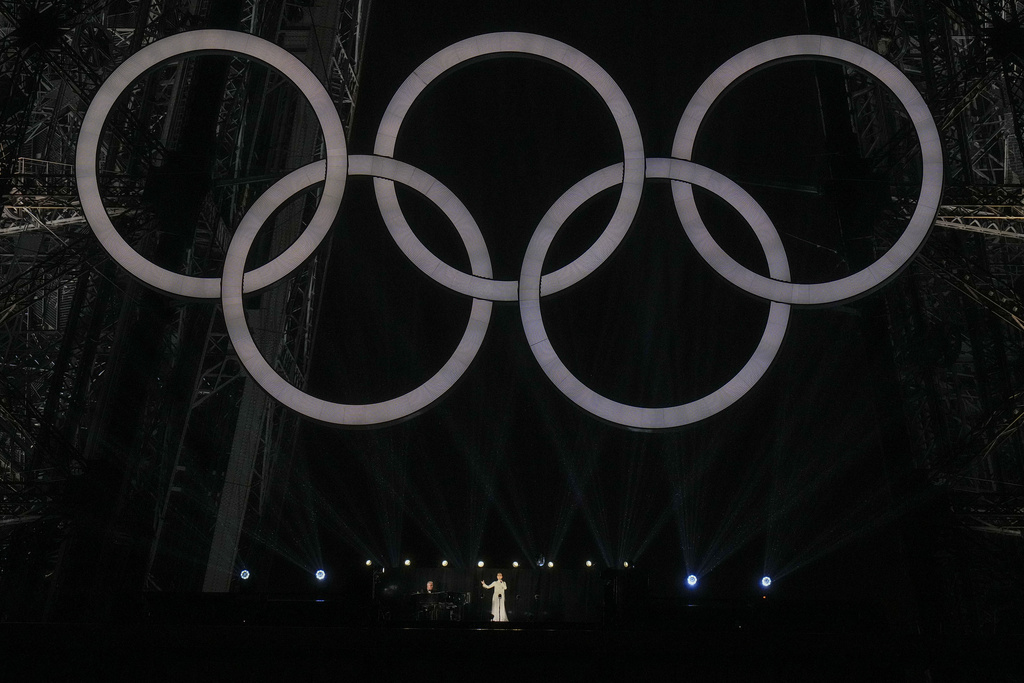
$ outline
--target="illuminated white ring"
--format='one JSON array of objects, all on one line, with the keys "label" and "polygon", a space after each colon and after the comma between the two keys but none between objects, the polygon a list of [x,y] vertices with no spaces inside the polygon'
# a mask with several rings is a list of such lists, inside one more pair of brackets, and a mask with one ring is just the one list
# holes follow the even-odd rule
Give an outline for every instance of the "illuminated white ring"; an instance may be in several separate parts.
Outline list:
[{"label": "illuminated white ring", "polygon": [[98,187],[97,160],[101,131],[109,113],[122,93],[147,70],[169,59],[189,53],[225,53],[246,55],[275,69],[297,86],[310,103],[322,129],[327,156],[326,170],[320,165],[320,177],[308,179],[312,183],[326,181],[319,204],[308,226],[293,244],[272,261],[252,271],[246,279],[246,292],[256,291],[277,282],[300,266],[322,241],[337,214],[346,183],[348,162],[345,133],[333,101],[315,75],[300,61],[287,51],[256,36],[225,30],[196,30],[161,39],[137,52],[117,68],[100,87],[89,106],[82,124],[76,152],[76,174],[82,209],[91,228],[109,255],[139,280],[161,291],[191,298],[217,298],[220,294],[220,278],[201,278],[174,273],[158,266],[139,255],[117,232],[105,211]]},{"label": "illuminated white ring", "polygon": [[[435,79],[461,63],[488,55],[503,54],[529,55],[552,61],[570,70],[591,86],[610,110],[621,137],[623,152],[622,191],[616,208],[606,228],[594,244],[573,262],[554,272],[543,276],[544,291],[551,294],[573,285],[592,272],[608,258],[626,234],[639,206],[644,178],[644,151],[639,125],[627,99],[608,73],[583,53],[559,41],[547,37],[524,33],[506,32],[486,34],[467,39],[443,49],[421,64],[403,83],[393,97],[381,121],[375,142],[374,153],[381,156],[392,157],[400,128],[414,101]],[[473,297],[496,301],[515,301],[517,297],[517,281],[485,280],[468,275],[439,260],[416,237],[404,219],[392,181],[376,179],[374,183],[377,200],[389,230],[407,257],[422,271],[440,282],[457,284],[454,288]]]},{"label": "illuminated white ring", "polygon": [[[590,175],[561,196],[542,219],[529,244],[520,279],[520,306],[522,321],[531,350],[545,373],[564,395],[586,411],[609,422],[637,429],[664,429],[690,424],[710,417],[737,401],[759,381],[775,358],[784,338],[791,306],[772,301],[763,335],[751,358],[737,374],[721,387],[705,397],[684,404],[661,408],[636,407],[611,400],[585,386],[561,362],[546,334],[540,307],[542,292],[541,268],[549,246],[560,228],[573,212],[588,199],[617,183],[621,174],[617,164]],[[734,182],[712,170],[688,161],[652,158],[646,160],[646,178],[663,178],[699,185],[724,199],[752,226],[766,255],[771,277],[789,279],[789,265],[780,237],[766,214],[753,198]]]},{"label": "illuminated white ring", "polygon": [[[247,255],[258,232],[275,210],[295,194],[319,181],[323,176],[325,162],[319,161],[300,168],[278,181],[259,197],[243,218],[228,247],[221,280],[223,313],[228,333],[238,357],[254,380],[272,397],[302,415],[328,423],[355,426],[377,425],[402,419],[428,406],[449,390],[466,371],[478,352],[484,338],[493,303],[474,298],[465,332],[452,356],[436,374],[414,390],[396,398],[373,404],[339,404],[313,397],[290,384],[273,369],[256,347],[247,325],[243,304],[243,281],[253,275],[243,273]],[[448,201],[441,208],[454,223],[470,254],[472,272],[486,279],[491,273],[491,265],[486,253],[475,246],[484,242],[482,236],[466,210],[450,192],[441,187],[431,196],[447,197]],[[350,174],[355,175],[373,175],[400,180],[412,170],[409,166],[393,159],[354,154],[350,159]],[[436,187],[441,184],[428,177],[427,183]]]},{"label": "illuminated white ring", "polygon": [[672,157],[691,159],[695,140],[704,119],[718,98],[736,81],[752,71],[777,60],[790,59],[819,59],[839,62],[861,69],[876,78],[892,92],[909,114],[920,143],[923,167],[921,192],[913,216],[900,238],[884,255],[864,269],[841,279],[818,284],[799,284],[762,276],[742,266],[729,256],[710,236],[699,215],[690,185],[676,184],[673,189],[676,208],[687,234],[702,256],[716,272],[741,289],[764,299],[793,304],[829,304],[856,297],[882,285],[909,263],[925,240],[934,221],[941,198],[943,183],[942,143],[930,111],[918,91],[900,70],[879,55],[861,46],[836,38],[812,35],[799,35],[770,40],[745,50],[724,63],[705,81],[690,101],[679,123],[672,148]]}]

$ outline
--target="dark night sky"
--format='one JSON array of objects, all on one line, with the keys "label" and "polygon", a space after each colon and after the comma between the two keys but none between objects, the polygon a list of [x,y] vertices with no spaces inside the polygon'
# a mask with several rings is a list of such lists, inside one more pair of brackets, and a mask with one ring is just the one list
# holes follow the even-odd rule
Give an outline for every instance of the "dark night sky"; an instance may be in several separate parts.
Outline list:
[{"label": "dark night sky", "polygon": [[[892,388],[878,371],[877,303],[870,298],[840,308],[794,311],[785,345],[767,377],[739,403],[700,424],[666,433],[635,432],[602,423],[574,406],[551,385],[529,352],[515,304],[496,305],[482,350],[462,381],[436,404],[401,424],[363,431],[307,423],[289,488],[290,507],[280,543],[297,564],[349,565],[368,557],[389,563],[410,555],[420,564],[485,558],[493,566],[542,554],[565,563],[638,561],[667,590],[689,571],[700,573],[709,592],[723,596],[747,590],[763,571],[785,575],[797,595],[849,595],[846,583],[859,571],[880,571],[895,586],[897,544],[880,527],[899,497],[888,489],[894,455],[885,435],[899,421],[879,408]],[[723,60],[764,39],[809,31],[803,2],[469,2],[415,3],[374,1],[350,153],[370,153],[380,116],[403,78],[434,52],[465,37],[498,30],[534,32],[563,40],[601,64],[622,88],[638,116],[648,157],[668,156],[678,119],[694,90]],[[685,402],[714,390],[741,367],[757,342],[769,307],[719,280],[690,247],[674,213],[668,184],[648,181],[639,214],[625,243],[602,269],[575,287],[542,303],[550,338],[569,368],[590,387],[620,401],[655,406]],[[449,74],[422,96],[403,127],[395,157],[434,174],[464,202],[484,231],[497,278],[515,279],[533,227],[558,196],[581,177],[618,160],[621,148],[611,117],[584,84],[555,66],[526,58],[479,61]],[[843,111],[836,112],[839,68],[799,62],[776,66],[752,76],[728,94],[703,131],[696,160],[744,183],[782,231],[795,280],[830,280],[864,266],[862,235],[878,206],[869,183],[836,182],[852,166]],[[370,179],[350,180],[335,236],[315,354],[312,393],[330,400],[358,403],[387,399],[416,387],[444,363],[463,331],[471,302],[428,281],[395,248],[376,209]],[[568,262],[593,242],[617,201],[614,188],[579,210],[552,249],[545,272]],[[399,193],[419,239],[455,266],[468,268],[461,242],[435,209],[412,192]],[[752,235],[731,212],[704,195],[707,222],[726,249],[751,268],[766,270]],[[815,32],[827,31],[830,8],[811,16]]]}]

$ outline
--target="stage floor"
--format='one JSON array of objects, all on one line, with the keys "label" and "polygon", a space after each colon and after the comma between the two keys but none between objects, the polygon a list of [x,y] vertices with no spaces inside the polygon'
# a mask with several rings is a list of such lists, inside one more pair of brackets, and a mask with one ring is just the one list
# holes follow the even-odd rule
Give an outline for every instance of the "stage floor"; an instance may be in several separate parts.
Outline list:
[{"label": "stage floor", "polygon": [[[743,604],[683,605],[605,623],[512,623],[403,621],[373,622],[343,605],[299,599],[220,601],[234,609],[209,609],[217,600],[163,594],[144,614],[133,609],[134,619],[112,617],[97,623],[0,623],[6,673],[25,673],[33,680],[160,680],[275,681],[348,680],[358,675],[380,680],[561,680],[868,681],[969,681],[969,644],[959,637],[895,634],[883,624],[857,620],[849,605],[763,605]],[[1003,655],[1021,652],[1019,640],[987,641],[989,664],[998,668],[982,680],[1022,680],[1018,658]]]}]

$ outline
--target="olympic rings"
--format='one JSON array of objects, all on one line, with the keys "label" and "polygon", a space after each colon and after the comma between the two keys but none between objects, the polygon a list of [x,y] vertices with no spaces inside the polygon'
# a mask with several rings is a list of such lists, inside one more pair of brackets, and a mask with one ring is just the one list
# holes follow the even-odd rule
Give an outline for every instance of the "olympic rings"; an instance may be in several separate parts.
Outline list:
[{"label": "olympic rings", "polygon": [[[556,40],[524,33],[493,33],[462,41],[439,52],[418,67],[398,89],[382,119],[372,155],[348,155],[344,133],[333,103],[314,75],[286,51],[257,37],[226,31],[205,30],[185,33],[155,42],[129,58],[104,82],[85,114],[76,157],[79,193],[88,222],[109,254],[139,280],[162,291],[189,298],[221,298],[228,334],[245,369],[272,397],[307,417],[339,425],[379,425],[408,417],[439,399],[462,377],[481,347],[494,301],[518,301],[524,330],[535,358],[556,387],[583,410],[610,422],[637,429],[672,428],[706,419],[737,401],[761,379],[781,349],[792,305],[832,303],[853,298],[883,285],[911,260],[927,236],[939,204],[942,187],[942,150],[938,132],[926,105],[909,80],[880,56],[852,43],[822,36],[795,36],[763,42],[727,61],[698,89],[679,122],[670,159],[645,158],[639,126],[627,99],[608,74],[584,54]],[[861,68],[885,84],[908,111],[920,141],[923,160],[922,188],[916,210],[904,234],[883,257],[862,271],[836,281],[811,285],[792,283],[785,249],[774,225],[756,201],[732,180],[689,160],[701,123],[727,87],[753,70],[787,58],[826,59]],[[197,278],[171,273],[142,258],[116,233],[99,196],[96,166],[101,128],[120,94],[144,71],[175,56],[194,52],[240,53],[266,63],[294,82],[313,107],[323,131],[328,158],[294,170],[262,194],[244,216],[228,247],[222,278]],[[539,299],[581,281],[611,256],[630,228],[638,208],[645,178],[671,179],[676,210],[687,236],[712,268],[735,286],[771,302],[765,329],[752,357],[732,379],[706,397],[668,408],[645,408],[618,403],[587,388],[566,369],[546,336]],[[400,250],[425,274],[447,288],[473,298],[469,321],[455,352],[434,376],[407,394],[375,404],[338,404],[315,398],[288,383],[263,359],[247,327],[242,294],[259,290],[289,275],[314,251],[337,216],[348,175],[371,175],[384,222]],[[529,242],[518,281],[494,281],[488,249],[478,226],[462,202],[440,182],[423,171],[391,158],[404,117],[425,87],[457,64],[488,55],[516,53],[542,58],[564,66],[594,88],[610,110],[622,139],[623,161],[591,174],[566,191],[545,214]],[[693,199],[693,183],[723,198],[750,224],[767,258],[769,278],[740,266],[715,243],[701,219]],[[622,186],[614,214],[595,244],[572,263],[550,274],[541,273],[548,248],[563,223],[589,198],[616,185]],[[402,182],[436,204],[454,225],[468,252],[472,273],[464,273],[437,258],[417,238],[398,204],[393,182]],[[243,271],[255,235],[277,208],[295,194],[323,182],[323,194],[309,227],[280,256],[251,272]]]}]

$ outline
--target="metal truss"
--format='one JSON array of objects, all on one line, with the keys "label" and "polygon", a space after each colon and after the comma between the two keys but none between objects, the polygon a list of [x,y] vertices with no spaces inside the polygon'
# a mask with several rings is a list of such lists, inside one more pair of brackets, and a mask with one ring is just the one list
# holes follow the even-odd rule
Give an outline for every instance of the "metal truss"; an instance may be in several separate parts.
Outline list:
[{"label": "metal truss", "polygon": [[[116,64],[140,47],[162,36],[175,24],[186,23],[197,3],[148,0],[0,0],[0,279],[0,347],[5,369],[0,382],[0,557],[11,559],[10,544],[29,538],[53,562],[40,569],[52,577],[59,548],[70,528],[67,491],[88,469],[90,428],[100,407],[97,398],[108,377],[128,303],[136,299],[123,275],[113,268],[85,225],[75,194],[71,160],[84,105]],[[109,212],[117,227],[145,253],[153,240],[141,239],[148,221],[139,180],[139,159],[162,154],[167,135],[176,65],[143,79],[128,95],[110,122],[111,135],[102,147],[99,165]],[[0,590],[8,598],[19,589],[0,579]],[[14,531],[28,525],[33,531],[22,533]]]},{"label": "metal truss", "polygon": [[[169,304],[128,280],[107,258],[91,236],[77,202],[71,163],[79,125],[91,95],[119,62],[162,36],[205,25],[212,0],[0,0],[0,347],[6,367],[0,385],[0,559],[10,557],[18,538],[32,538],[74,571],[75,553],[55,553],[75,527],[46,521],[65,514],[61,492],[97,462],[111,461],[122,483],[114,483],[110,532],[151,516],[148,556],[139,586],[195,589],[205,584],[208,590],[226,590],[236,551],[263,521],[274,468],[285,468],[298,428],[297,417],[270,403],[241,370],[215,304]],[[139,253],[171,255],[170,265],[190,274],[216,274],[234,225],[261,190],[285,171],[324,155],[315,119],[296,110],[298,97],[273,73],[244,59],[229,59],[217,117],[214,186],[200,206],[181,255],[152,212],[146,195],[153,178],[170,161],[191,114],[190,85],[197,76],[195,60],[179,60],[160,67],[132,86],[110,121],[100,152],[99,170],[108,214]],[[368,0],[311,3],[291,0],[247,0],[234,27],[265,37],[293,51],[324,80],[347,126],[357,97],[358,65]],[[263,295],[249,315],[256,339],[280,373],[300,387],[307,377],[324,256],[317,256],[287,284]],[[316,203],[312,196],[284,208],[265,247],[277,250],[302,230]],[[107,536],[93,554],[115,562],[125,541]],[[154,360],[144,372],[130,365],[137,346]],[[120,422],[110,416],[134,397],[133,419]],[[16,535],[12,530],[27,524],[47,532]],[[0,566],[0,593],[14,591]]]},{"label": "metal truss", "polygon": [[[1020,138],[1024,101],[1021,97],[1021,56],[1008,49],[1002,36],[1020,30],[1020,2],[1005,0],[990,2],[919,0],[836,0],[834,4],[838,35],[880,51],[904,71],[926,97],[945,139],[949,182],[960,185],[1019,185],[1022,178]],[[849,93],[853,122],[864,156],[887,168],[894,168],[913,151],[912,129],[886,104],[887,96],[878,84],[849,69]]]},{"label": "metal truss", "polygon": [[1008,240],[1024,240],[1024,188],[1020,185],[974,185],[948,187],[935,222],[936,227],[961,230]]},{"label": "metal truss", "polygon": [[968,527],[976,530],[1007,535],[1020,538],[1024,529],[1024,488],[1017,486],[1016,495],[1009,496],[999,495],[993,496],[989,488],[994,488],[995,481],[971,479],[971,483],[978,484],[975,492],[967,488],[958,491],[953,503],[955,512],[964,517]]},{"label": "metal truss", "polygon": [[[257,545],[274,536],[277,520],[265,518],[266,502],[273,494],[271,483],[281,492],[291,463],[281,456],[291,453],[299,425],[298,416],[275,402],[269,402],[260,394],[261,412],[248,444],[237,438],[227,468],[203,589],[222,592],[230,587],[238,561],[250,563],[259,560]],[[285,2],[276,36],[278,43],[294,51],[324,81],[338,108],[343,123],[348,130],[358,90],[358,69],[369,4],[368,0],[344,0],[320,3],[314,8],[303,7],[301,3]],[[268,294],[276,298],[273,330],[280,330],[275,347],[268,348],[256,337],[266,356],[273,359],[274,369],[296,386],[304,387],[307,380],[318,307],[318,290],[329,249],[323,249],[290,281],[286,292]],[[296,126],[292,146],[290,167],[303,163],[310,152],[321,159],[326,152],[318,126],[307,118],[301,126]],[[308,194],[301,205],[287,206],[278,220],[279,228],[283,220],[300,230],[312,215],[317,201]],[[260,321],[251,319],[255,331]],[[248,456],[245,448],[253,449]]]},{"label": "metal truss", "polygon": [[[77,372],[87,376],[89,369],[72,367],[83,360],[94,363],[108,325],[90,320],[97,309],[96,293],[109,284],[98,268],[104,259],[88,237],[74,194],[69,158],[82,113],[81,101],[98,85],[111,67],[97,48],[108,2],[40,2],[0,2],[0,73],[9,92],[0,105],[0,189],[4,198],[0,228],[0,337],[7,369],[4,387],[19,411],[7,410],[3,421],[8,440],[3,445],[8,473],[28,466],[50,440],[47,431],[62,431],[63,426],[45,417],[70,414],[67,403],[76,401],[69,389],[89,382],[75,378]],[[123,36],[141,34],[155,8],[143,17],[123,13],[117,16]],[[115,201],[110,214],[128,230],[138,203]],[[117,166],[118,152],[106,149],[109,165]],[[125,109],[131,113],[139,108],[139,98],[132,98]],[[115,3],[124,11],[132,9],[131,3]],[[112,186],[125,185],[116,178]]]},{"label": "metal truss", "polygon": [[[171,466],[165,467],[147,571],[147,586],[164,589],[188,587],[220,592],[230,587],[237,554],[252,555],[252,539],[277,523],[263,519],[271,482],[283,480],[300,422],[294,414],[269,400],[244,373],[229,344],[218,311],[206,320],[208,327],[189,404],[176,444],[164,452]],[[196,241],[221,256],[231,229],[261,190],[286,171],[325,154],[316,120],[296,105],[302,100],[274,74],[245,60],[233,60],[229,63],[224,96],[218,112],[217,180],[199,223]],[[322,78],[335,99],[347,127],[357,91],[355,57],[361,48],[363,11],[364,2],[322,2],[311,8],[307,3],[249,1],[241,21],[246,28],[291,50]],[[324,249],[285,285],[265,293],[247,315],[257,343],[278,372],[299,388],[306,386],[320,282],[325,264]],[[273,254],[292,241],[313,214],[317,200],[312,194],[285,207],[278,215],[266,248]],[[193,442],[209,429],[211,419],[234,424],[211,463],[208,448],[197,448]],[[209,557],[203,577],[196,577],[197,566],[182,567],[181,555]],[[196,502],[195,493],[205,488],[210,500]],[[190,552],[183,553],[180,539],[191,539]]]},{"label": "metal truss", "polygon": [[[892,348],[909,433],[914,444],[913,464],[949,493],[958,536],[974,548],[994,546],[978,535],[1021,539],[1024,483],[1024,439],[1020,430],[1024,408],[1024,195],[1021,150],[1024,115],[1024,52],[1019,47],[1024,31],[1024,3],[1012,0],[834,0],[838,35],[876,49],[907,73],[928,101],[943,135],[947,166],[946,189],[931,238],[907,273],[885,293]],[[852,127],[863,155],[891,179],[894,202],[880,229],[882,243],[901,229],[912,206],[901,183],[912,183],[916,145],[911,129],[879,86],[851,70],[846,81]],[[973,626],[992,619],[964,589],[965,573],[979,563],[954,560],[946,562],[955,596],[954,618]]]},{"label": "metal truss", "polygon": [[[136,51],[164,35],[205,25],[212,0],[0,0],[0,347],[6,367],[0,385],[0,559],[10,558],[18,538],[30,538],[63,564],[50,595],[60,595],[62,578],[91,559],[127,563],[124,526],[151,517],[142,535],[149,545],[142,587],[226,590],[239,546],[275,523],[264,519],[274,471],[286,470],[298,427],[297,417],[269,401],[244,373],[231,348],[216,304],[172,304],[134,283],[109,262],[86,226],[74,189],[72,151],[86,103],[114,67]],[[192,274],[216,274],[233,226],[264,187],[288,170],[325,154],[315,120],[277,75],[244,59],[229,59],[218,113],[213,188],[198,208],[183,248],[162,229],[145,193],[173,157],[192,110],[190,85],[197,76],[195,60],[179,60],[160,67],[132,86],[109,121],[98,164],[108,214],[139,253],[169,257],[168,266]],[[369,1],[247,0],[233,26],[279,43],[303,59],[328,87],[347,127],[357,95],[359,58]],[[298,386],[306,384],[324,256],[317,256],[287,284],[265,294],[250,310],[250,322],[261,349],[281,374]],[[61,492],[104,461],[115,470],[106,535],[94,551],[63,550],[76,526],[47,521],[66,514]],[[264,248],[274,251],[295,238],[316,207],[311,195],[283,209]],[[148,369],[135,368],[129,358],[140,353],[153,359]],[[127,403],[135,403],[130,420],[111,417]],[[0,565],[0,593],[15,593]],[[11,530],[26,525],[46,531],[18,535]]]}]

